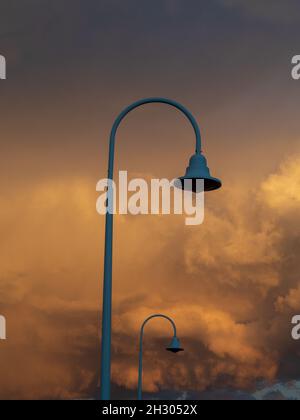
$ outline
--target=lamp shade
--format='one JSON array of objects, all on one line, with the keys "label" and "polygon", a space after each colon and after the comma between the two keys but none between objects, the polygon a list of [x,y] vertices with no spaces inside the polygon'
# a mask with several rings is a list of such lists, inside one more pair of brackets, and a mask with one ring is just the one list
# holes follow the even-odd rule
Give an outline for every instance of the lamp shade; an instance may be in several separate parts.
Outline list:
[{"label": "lamp shade", "polygon": [[[190,158],[189,165],[184,176],[179,178],[177,183],[175,185],[180,188],[190,190],[194,192],[200,192],[197,188],[197,180],[204,180],[204,191],[210,191],[218,189],[222,186],[222,182],[218,179],[211,176],[210,171],[207,165],[207,161],[203,154],[199,154],[195,154]],[[191,182],[184,182],[189,181]]]},{"label": "lamp shade", "polygon": [[181,347],[179,339],[175,336],[174,336],[169,346],[166,350],[171,352],[176,353],[183,351],[185,350],[182,348]]}]

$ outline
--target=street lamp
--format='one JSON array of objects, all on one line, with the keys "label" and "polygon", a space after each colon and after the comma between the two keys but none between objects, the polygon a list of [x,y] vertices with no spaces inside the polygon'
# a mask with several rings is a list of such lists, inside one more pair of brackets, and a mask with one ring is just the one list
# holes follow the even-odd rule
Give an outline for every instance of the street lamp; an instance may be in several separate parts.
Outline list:
[{"label": "street lamp", "polygon": [[[204,190],[208,191],[221,188],[221,181],[211,176],[206,160],[201,151],[201,138],[199,126],[191,113],[183,106],[175,101],[163,98],[146,98],[132,104],[123,110],[116,119],[113,125],[110,136],[108,170],[108,180],[113,181],[114,165],[114,161],[115,139],[118,128],[124,118],[134,109],[146,104],[155,103],[166,104],[176,108],[184,114],[193,126],[196,138],[196,151],[190,160],[189,166],[184,177],[180,178],[181,182],[180,188],[184,188],[184,179],[192,180],[192,189],[196,192],[196,179],[204,179]],[[103,290],[102,325],[101,384],[101,400],[110,400],[111,364],[111,329],[112,307],[112,261],[113,239],[113,212],[107,212],[106,216],[105,239],[104,273]],[[111,184],[109,182],[108,187],[108,201],[113,209],[113,193]]]},{"label": "street lamp", "polygon": [[180,342],[177,336],[177,333],[176,326],[173,320],[169,317],[165,315],[161,314],[156,314],[147,318],[142,325],[140,335],[139,361],[138,378],[138,400],[142,400],[142,382],[143,372],[142,374],[143,366],[143,338],[145,325],[152,319],[155,318],[163,318],[169,321],[172,325],[174,333],[172,340],[170,344],[166,349],[166,350],[174,353],[177,353],[185,350],[181,347]]}]

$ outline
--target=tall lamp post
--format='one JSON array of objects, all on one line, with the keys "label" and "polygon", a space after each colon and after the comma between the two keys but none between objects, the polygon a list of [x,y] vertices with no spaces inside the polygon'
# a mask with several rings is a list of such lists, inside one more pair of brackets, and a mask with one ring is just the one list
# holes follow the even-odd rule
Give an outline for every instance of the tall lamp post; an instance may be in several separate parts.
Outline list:
[{"label": "tall lamp post", "polygon": [[151,319],[156,318],[163,318],[169,321],[172,325],[174,334],[172,340],[170,344],[165,350],[175,353],[181,352],[185,350],[181,347],[180,342],[177,336],[177,331],[176,326],[173,320],[169,317],[165,315],[161,314],[155,314],[150,316],[146,319],[142,325],[140,335],[139,359],[138,380],[138,400],[142,400],[142,394],[143,362],[143,338],[145,326]]},{"label": "tall lamp post", "polygon": [[[164,98],[146,98],[132,104],[123,110],[116,119],[113,125],[110,136],[108,170],[108,180],[113,181],[115,140],[117,131],[123,119],[134,109],[146,104],[155,103],[165,104],[176,108],[184,114],[193,126],[196,138],[196,152],[191,158],[185,176],[180,178],[181,182],[181,187],[184,188],[184,180],[188,179],[192,181],[193,191],[196,191],[196,180],[200,179],[204,180],[204,191],[214,190],[220,188],[222,184],[220,180],[211,176],[206,160],[201,151],[201,138],[199,126],[191,113],[183,106],[175,101]],[[111,364],[111,329],[112,307],[112,261],[113,239],[113,212],[107,212],[106,217],[105,240],[104,263],[103,300],[102,316],[101,375],[101,400],[110,400]],[[109,183],[107,192],[110,205],[113,209],[113,194],[112,187]]]}]

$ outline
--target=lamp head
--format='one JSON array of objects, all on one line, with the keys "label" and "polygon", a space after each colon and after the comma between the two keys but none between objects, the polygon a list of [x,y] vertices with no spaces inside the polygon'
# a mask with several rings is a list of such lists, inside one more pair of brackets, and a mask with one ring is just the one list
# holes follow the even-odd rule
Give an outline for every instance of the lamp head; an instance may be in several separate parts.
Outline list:
[{"label": "lamp head", "polygon": [[[203,154],[196,153],[190,158],[189,165],[186,170],[186,174],[182,177],[179,178],[179,182],[175,184],[178,188],[187,189],[192,189],[193,192],[198,192],[196,180],[204,180],[204,191],[210,191],[218,189],[222,186],[222,182],[218,179],[211,176],[210,171],[207,165],[207,161]],[[191,183],[183,182],[187,180],[193,181]]]},{"label": "lamp head", "polygon": [[171,352],[176,353],[183,351],[185,350],[182,348],[181,347],[179,339],[175,336],[174,336],[169,346],[169,347],[166,348],[166,350]]}]

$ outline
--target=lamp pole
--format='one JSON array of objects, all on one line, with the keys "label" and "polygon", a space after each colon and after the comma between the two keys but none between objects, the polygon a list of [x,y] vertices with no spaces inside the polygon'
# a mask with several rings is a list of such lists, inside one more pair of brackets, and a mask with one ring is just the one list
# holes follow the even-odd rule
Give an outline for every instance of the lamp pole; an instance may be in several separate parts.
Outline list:
[{"label": "lamp pole", "polygon": [[161,314],[155,314],[150,316],[143,322],[140,333],[139,356],[138,380],[138,390],[137,394],[138,396],[137,400],[142,400],[142,391],[143,369],[143,340],[144,330],[146,325],[151,319],[156,318],[163,318],[169,321],[173,328],[174,335],[171,343],[167,350],[176,353],[184,350],[180,347],[180,343],[177,337],[177,332],[175,322],[169,317],[165,315]]},{"label": "lamp pole", "polygon": [[[106,215],[105,240],[104,263],[103,298],[102,317],[101,374],[101,400],[110,400],[111,364],[111,330],[112,308],[112,271],[113,237],[113,212],[108,211]],[[210,179],[209,170],[205,167],[206,161],[204,157],[201,153],[201,138],[199,126],[191,113],[183,106],[175,101],[164,98],[147,98],[133,103],[122,111],[116,119],[111,130],[109,148],[108,173],[108,180],[112,182],[114,171],[114,162],[115,140],[117,131],[123,119],[133,110],[143,105],[154,103],[165,104],[176,108],[184,114],[190,122],[194,130],[196,138],[196,153],[190,162],[191,166],[191,177],[194,178],[195,168],[198,164],[206,170],[199,176],[203,179],[207,178],[208,182],[216,183],[214,188],[210,186],[209,189],[213,189],[220,188],[221,182],[213,178]],[[113,209],[113,192],[112,187],[109,182],[108,189],[108,202]]]}]

